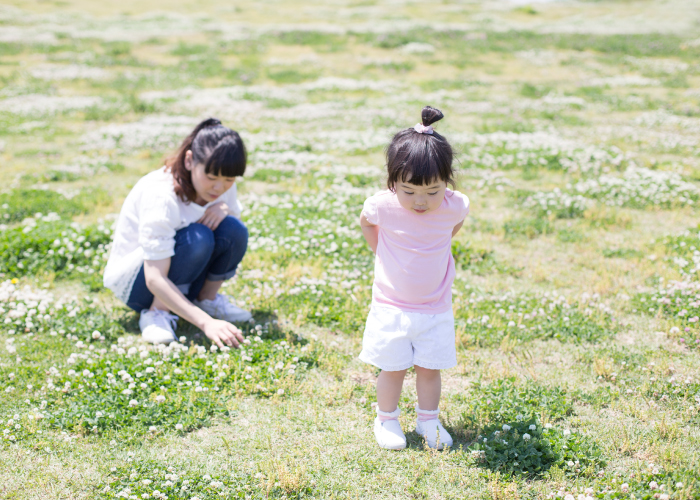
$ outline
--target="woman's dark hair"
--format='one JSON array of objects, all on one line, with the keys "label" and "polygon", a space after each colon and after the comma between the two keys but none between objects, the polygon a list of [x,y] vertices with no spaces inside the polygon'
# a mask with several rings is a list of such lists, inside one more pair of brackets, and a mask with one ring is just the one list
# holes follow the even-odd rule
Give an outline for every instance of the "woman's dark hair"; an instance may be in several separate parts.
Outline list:
[{"label": "woman's dark hair", "polygon": [[[388,177],[387,184],[389,190],[394,191],[396,182],[408,182],[414,185],[427,185],[437,180],[442,180],[454,187],[452,164],[453,160],[453,149],[444,137],[433,130],[432,134],[418,132],[413,128],[408,128],[397,133],[393,138],[386,152]],[[422,125],[426,127],[438,121],[444,117],[443,113],[438,109],[427,106],[422,109]]]},{"label": "woman's dark hair", "polygon": [[195,165],[200,163],[204,164],[206,173],[218,176],[233,177],[243,176],[246,168],[247,154],[244,144],[238,133],[222,125],[218,119],[210,118],[201,122],[183,141],[175,155],[166,160],[166,165],[170,170],[175,180],[175,192],[183,202],[193,202],[196,198],[196,191],[192,183],[191,172],[185,168],[185,159],[187,151],[192,151],[192,158]]}]

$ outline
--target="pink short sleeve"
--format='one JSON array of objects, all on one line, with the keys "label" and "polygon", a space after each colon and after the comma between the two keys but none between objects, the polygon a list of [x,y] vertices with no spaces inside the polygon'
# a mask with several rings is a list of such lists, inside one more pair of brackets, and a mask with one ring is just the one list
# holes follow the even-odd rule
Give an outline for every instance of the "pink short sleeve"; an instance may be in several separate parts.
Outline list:
[{"label": "pink short sleeve", "polygon": [[376,196],[372,196],[365,201],[363,207],[362,214],[366,217],[367,221],[374,225],[379,225],[379,219]]},{"label": "pink short sleeve", "polygon": [[460,216],[458,222],[463,221],[469,213],[470,207],[470,202],[467,196],[461,193],[456,192],[459,196],[461,201],[460,206]]}]

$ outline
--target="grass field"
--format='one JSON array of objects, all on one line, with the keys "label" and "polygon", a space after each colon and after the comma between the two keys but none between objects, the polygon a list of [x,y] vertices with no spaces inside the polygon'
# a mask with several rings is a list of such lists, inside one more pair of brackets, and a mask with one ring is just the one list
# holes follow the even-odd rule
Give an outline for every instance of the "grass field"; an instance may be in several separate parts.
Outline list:
[{"label": "grass field", "polygon": [[[499,499],[700,499],[700,72],[700,4],[692,1],[474,2],[355,1],[311,2],[136,1],[108,2],[14,0],[0,7],[0,495],[9,499],[211,499],[218,498]],[[376,370],[357,360],[371,295],[373,257],[359,232],[358,217],[364,199],[384,186],[383,149],[395,131],[416,124],[423,105],[440,107],[447,117],[437,127],[458,150],[459,189],[471,198],[471,214],[452,244],[459,274],[453,287],[459,366],[443,373],[442,420],[456,439],[453,450],[429,451],[412,431],[406,451],[378,450],[371,432]],[[249,169],[238,183],[251,240],[239,275],[225,291],[255,313],[242,350],[219,351],[181,320],[183,342],[161,349],[141,343],[136,317],[101,286],[115,216],[134,182],[161,163],[198,121],[210,115],[239,130],[250,151]],[[404,430],[413,430],[415,393],[411,374],[400,403]]]}]

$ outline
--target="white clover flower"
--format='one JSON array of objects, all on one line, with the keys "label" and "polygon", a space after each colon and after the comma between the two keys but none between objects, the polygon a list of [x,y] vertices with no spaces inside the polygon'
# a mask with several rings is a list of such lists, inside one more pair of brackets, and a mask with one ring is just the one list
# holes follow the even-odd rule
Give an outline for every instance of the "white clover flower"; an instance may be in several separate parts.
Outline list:
[{"label": "white clover flower", "polygon": [[502,430],[505,432],[507,432],[512,428],[509,425],[505,424],[502,426]]},{"label": "white clover flower", "polygon": [[277,395],[283,395],[285,391],[283,390],[285,389],[278,389],[277,391]]},{"label": "white clover flower", "polygon": [[520,414],[516,416],[516,420],[520,421],[523,420],[524,416],[521,414]]},{"label": "white clover flower", "polygon": [[126,395],[130,395],[134,392],[130,389],[124,389],[122,392],[122,394]]},{"label": "white clover flower", "polygon": [[149,428],[149,432],[153,432],[153,433],[157,431],[157,427],[155,426],[150,426]]},{"label": "white clover flower", "polygon": [[568,461],[567,464],[569,467],[573,467],[575,465],[573,461]]},{"label": "white clover flower", "polygon": [[627,483],[623,483],[621,486],[621,492],[623,493],[627,493],[629,489],[629,485]]},{"label": "white clover flower", "polygon": [[139,404],[137,400],[133,399],[129,401],[129,406],[131,407],[135,407]]},{"label": "white clover flower", "polygon": [[530,434],[526,433],[524,434],[523,434],[522,438],[527,441],[528,440],[531,438]]},{"label": "white clover flower", "polygon": [[654,481],[651,481],[649,484],[649,488],[653,490],[658,489],[658,483]]},{"label": "white clover flower", "polygon": [[93,331],[91,335],[93,339],[97,340],[98,339],[101,337],[101,333],[99,331],[95,330],[96,331]]},{"label": "white clover flower", "polygon": [[156,401],[157,403],[161,403],[165,402],[166,399],[164,395],[160,395],[156,396]]},{"label": "white clover flower", "polygon": [[537,427],[536,426],[535,424],[531,424],[529,427],[529,430],[534,431],[535,431]]},{"label": "white clover flower", "polygon": [[179,423],[175,425],[175,429],[178,430],[178,431],[183,429],[183,425],[180,423]]},{"label": "white clover flower", "polygon": [[566,429],[563,431],[563,435],[567,436],[571,434],[571,431],[569,429]]}]

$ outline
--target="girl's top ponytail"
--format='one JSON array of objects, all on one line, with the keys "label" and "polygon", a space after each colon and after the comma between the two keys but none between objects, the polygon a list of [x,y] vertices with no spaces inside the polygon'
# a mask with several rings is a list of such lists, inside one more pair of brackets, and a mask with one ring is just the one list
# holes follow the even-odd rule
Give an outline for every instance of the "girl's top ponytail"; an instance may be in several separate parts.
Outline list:
[{"label": "girl's top ponytail", "polygon": [[444,114],[438,109],[434,108],[430,106],[425,106],[422,110],[421,114],[422,124],[427,127],[440,120],[444,118]]},{"label": "girl's top ponytail", "polygon": [[231,177],[243,176],[247,161],[247,153],[243,142],[238,133],[222,125],[221,121],[215,118],[208,118],[197,125],[194,129],[183,141],[175,154],[166,160],[166,166],[172,173],[175,183],[175,192],[183,202],[193,202],[196,198],[196,191],[192,183],[191,174],[185,167],[185,159],[187,151],[191,151],[194,164],[204,163],[206,173]]}]

